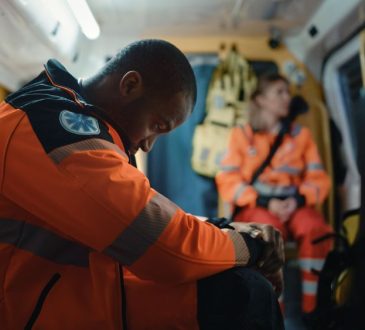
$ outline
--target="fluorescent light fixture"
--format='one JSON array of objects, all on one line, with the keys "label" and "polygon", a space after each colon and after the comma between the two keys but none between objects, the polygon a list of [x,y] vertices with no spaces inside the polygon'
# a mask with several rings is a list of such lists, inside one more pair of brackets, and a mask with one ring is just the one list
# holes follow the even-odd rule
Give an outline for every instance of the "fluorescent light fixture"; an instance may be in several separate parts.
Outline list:
[{"label": "fluorescent light fixture", "polygon": [[94,17],[86,1],[87,0],[67,0],[68,3],[76,19],[80,26],[82,31],[88,39],[94,39],[98,38],[100,34],[100,30],[99,26]]}]

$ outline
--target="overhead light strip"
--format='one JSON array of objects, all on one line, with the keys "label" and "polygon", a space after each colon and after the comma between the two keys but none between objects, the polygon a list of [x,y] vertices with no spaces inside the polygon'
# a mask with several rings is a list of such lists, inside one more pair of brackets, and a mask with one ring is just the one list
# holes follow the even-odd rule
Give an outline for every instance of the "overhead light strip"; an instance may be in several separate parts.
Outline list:
[{"label": "overhead light strip", "polygon": [[98,38],[100,34],[100,30],[99,26],[97,22],[86,1],[87,0],[67,0],[68,3],[77,21],[80,26],[82,31],[88,39],[92,40]]}]

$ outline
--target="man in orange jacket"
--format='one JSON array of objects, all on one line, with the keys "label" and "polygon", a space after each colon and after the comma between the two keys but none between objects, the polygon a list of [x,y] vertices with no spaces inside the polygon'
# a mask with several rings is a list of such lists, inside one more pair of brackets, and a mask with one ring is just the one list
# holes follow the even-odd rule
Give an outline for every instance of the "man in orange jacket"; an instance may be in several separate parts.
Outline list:
[{"label": "man in orange jacket", "polygon": [[[158,135],[169,132],[187,119],[195,103],[196,87],[193,72],[185,56],[175,46],[160,40],[144,40],[130,45],[123,49],[92,77],[77,81],[57,60],[50,60],[39,76],[11,95],[0,105],[0,280],[2,289],[0,295],[0,325],[1,329],[191,329],[281,329],[282,321],[273,290],[266,277],[281,291],[282,242],[279,233],[270,226],[238,224],[234,227],[227,226],[224,221],[210,220],[204,222],[187,213],[150,187],[148,179],[134,167],[134,154],[139,148],[148,153]],[[257,272],[243,266],[255,266],[264,276]]]}]

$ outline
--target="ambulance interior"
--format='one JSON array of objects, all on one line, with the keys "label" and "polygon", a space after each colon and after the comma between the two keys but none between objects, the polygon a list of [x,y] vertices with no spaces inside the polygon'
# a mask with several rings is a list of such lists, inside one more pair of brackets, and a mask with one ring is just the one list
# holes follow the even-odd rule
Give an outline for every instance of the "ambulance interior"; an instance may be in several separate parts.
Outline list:
[{"label": "ambulance interior", "polygon": [[[361,197],[361,173],[364,168],[364,152],[361,148],[362,144],[361,128],[365,122],[364,112],[365,98],[365,0],[188,0],[183,1],[173,0],[106,0],[102,1],[94,0],[1,0],[0,5],[0,101],[39,73],[49,58],[57,58],[75,77],[87,77],[103,65],[117,50],[133,41],[146,38],[159,38],[172,42],[188,56],[197,79],[198,97],[194,112],[189,120],[173,132],[159,139],[149,154],[137,153],[138,168],[147,175],[153,187],[191,214],[212,217],[227,215],[212,176],[199,174],[192,166],[195,130],[206,118],[206,100],[214,70],[232,52],[238,54],[250,67],[254,76],[269,71],[279,72],[290,80],[292,94],[302,95],[309,105],[309,111],[297,119],[299,123],[310,128],[320,151],[323,162],[332,182],[331,193],[320,210],[336,232],[347,237],[351,244],[365,235],[363,222],[360,221]],[[285,320],[287,329],[306,329],[300,318],[295,244],[289,242],[286,247],[287,259],[286,267]],[[339,287],[332,297],[339,306],[346,298],[346,290]]]}]

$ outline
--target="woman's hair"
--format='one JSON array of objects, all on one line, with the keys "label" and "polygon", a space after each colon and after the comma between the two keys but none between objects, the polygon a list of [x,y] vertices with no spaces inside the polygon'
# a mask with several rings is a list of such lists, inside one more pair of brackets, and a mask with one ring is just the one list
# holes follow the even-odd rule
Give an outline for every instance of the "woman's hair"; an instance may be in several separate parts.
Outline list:
[{"label": "woman's hair", "polygon": [[257,97],[263,94],[274,82],[282,81],[289,85],[289,81],[283,76],[277,73],[269,73],[267,74],[261,75],[258,79],[257,85],[255,89],[252,93],[250,97],[249,108],[249,123],[255,131],[260,131],[265,130],[265,124],[263,120],[263,115],[262,117],[263,110],[259,106],[257,102]]}]

